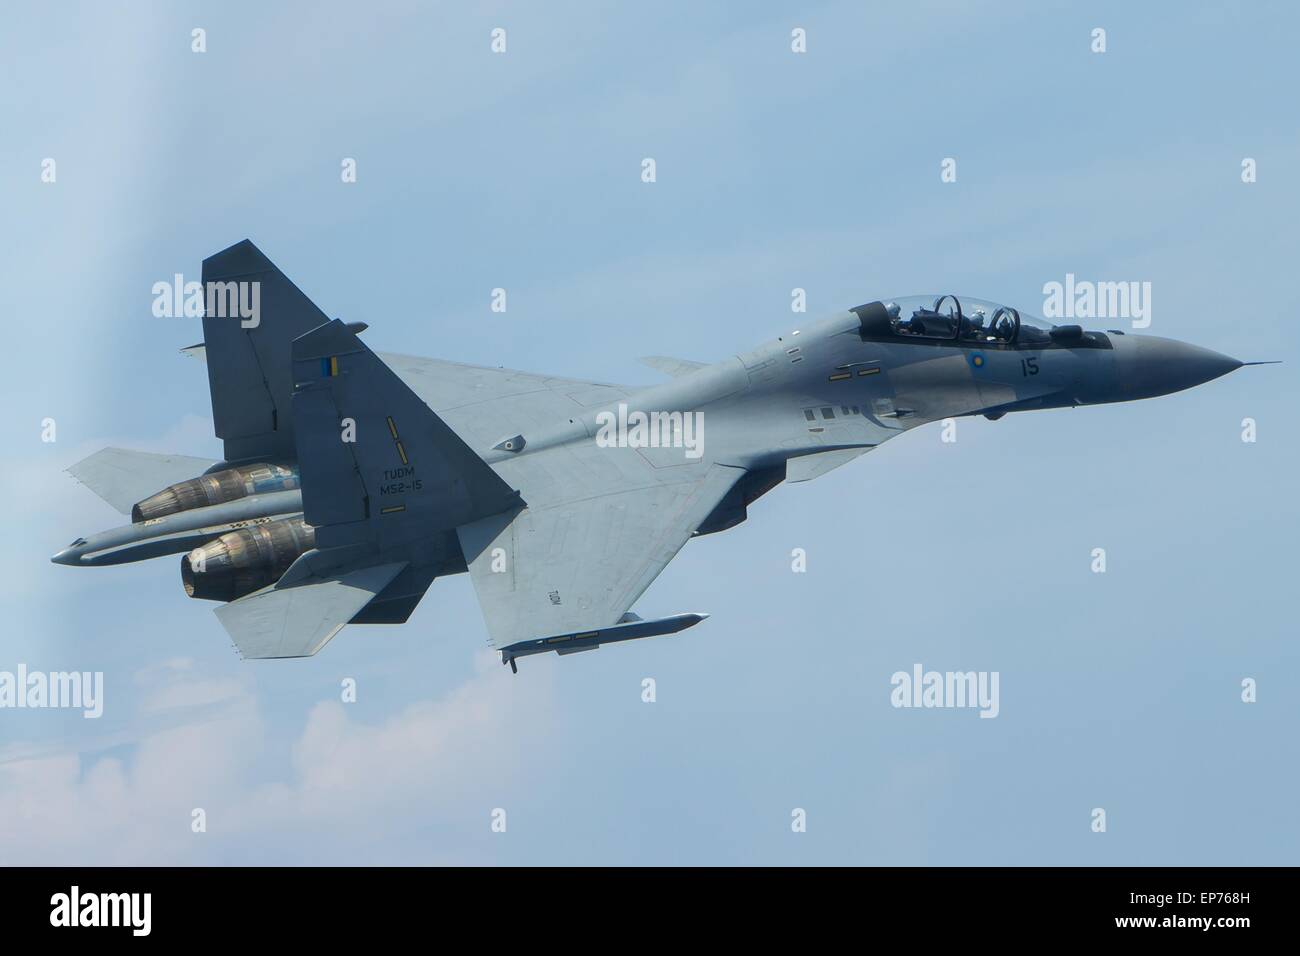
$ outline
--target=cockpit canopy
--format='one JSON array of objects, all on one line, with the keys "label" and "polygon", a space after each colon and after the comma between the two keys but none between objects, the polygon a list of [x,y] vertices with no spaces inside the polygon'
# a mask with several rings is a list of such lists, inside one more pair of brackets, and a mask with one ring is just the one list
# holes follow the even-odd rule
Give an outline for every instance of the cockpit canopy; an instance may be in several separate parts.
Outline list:
[{"label": "cockpit canopy", "polygon": [[944,294],[925,296],[911,296],[870,303],[854,310],[861,318],[863,335],[920,339],[964,341],[973,343],[1035,346],[1048,344],[1052,339],[1051,330],[1056,327],[1042,318],[1023,313],[1014,308],[985,300]]}]

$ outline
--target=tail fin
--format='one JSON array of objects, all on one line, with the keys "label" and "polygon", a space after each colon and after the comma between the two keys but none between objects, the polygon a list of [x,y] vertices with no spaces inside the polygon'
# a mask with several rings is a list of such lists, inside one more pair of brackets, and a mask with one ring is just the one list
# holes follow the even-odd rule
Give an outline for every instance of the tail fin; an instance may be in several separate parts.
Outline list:
[{"label": "tail fin", "polygon": [[383,548],[425,539],[432,530],[447,529],[507,510],[518,503],[518,495],[340,320],[334,320],[293,341],[293,404],[305,521],[315,527],[320,549],[376,542]]},{"label": "tail fin", "polygon": [[250,240],[241,241],[203,261],[202,277],[205,296],[204,339],[216,437],[224,439],[226,460],[291,458],[295,451],[292,408],[291,343],[297,337],[329,320]]}]

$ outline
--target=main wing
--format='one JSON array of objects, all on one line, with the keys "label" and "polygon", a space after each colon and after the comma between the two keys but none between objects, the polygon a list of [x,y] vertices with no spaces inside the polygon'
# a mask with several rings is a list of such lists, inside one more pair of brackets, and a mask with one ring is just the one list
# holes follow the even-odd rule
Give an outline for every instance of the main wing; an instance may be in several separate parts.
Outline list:
[{"label": "main wing", "polygon": [[391,353],[378,353],[381,360],[470,446],[482,451],[515,434],[526,434],[550,427],[588,409],[616,402],[630,393],[631,389],[616,385],[542,375],[501,368],[491,368]]},{"label": "main wing", "polygon": [[[583,478],[588,473],[579,456],[567,459],[570,481],[564,481],[565,459],[545,461],[545,467],[569,489],[564,500],[537,504],[460,527],[458,533],[493,646],[503,649],[540,638],[567,641],[575,637],[600,642],[592,631],[617,627],[635,602],[744,473],[741,469],[717,464],[685,467],[669,478],[646,464],[646,482],[636,487],[594,489]],[[628,449],[597,449],[592,445],[587,453],[636,455]]]}]

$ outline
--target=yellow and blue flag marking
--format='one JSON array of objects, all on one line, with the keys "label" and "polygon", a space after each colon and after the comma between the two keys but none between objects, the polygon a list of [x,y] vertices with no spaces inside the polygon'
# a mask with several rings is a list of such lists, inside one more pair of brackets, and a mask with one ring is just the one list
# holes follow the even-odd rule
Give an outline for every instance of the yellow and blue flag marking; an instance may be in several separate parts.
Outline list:
[{"label": "yellow and blue flag marking", "polygon": [[330,377],[338,375],[338,361],[337,357],[321,358],[321,377]]}]

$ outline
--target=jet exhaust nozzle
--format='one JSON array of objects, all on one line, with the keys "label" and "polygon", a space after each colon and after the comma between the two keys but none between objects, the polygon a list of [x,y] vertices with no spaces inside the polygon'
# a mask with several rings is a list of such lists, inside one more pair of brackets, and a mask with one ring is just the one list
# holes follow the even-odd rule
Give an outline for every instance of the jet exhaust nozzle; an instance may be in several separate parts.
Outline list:
[{"label": "jet exhaust nozzle", "polygon": [[181,560],[182,583],[188,596],[199,599],[229,602],[276,582],[298,557],[315,546],[314,529],[300,518],[287,518],[227,533],[189,552]]},{"label": "jet exhaust nozzle", "polygon": [[268,463],[259,463],[226,469],[174,484],[137,503],[132,507],[131,521],[137,523],[185,511],[224,503],[256,494],[299,489],[300,481],[297,467]]}]

